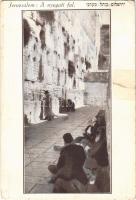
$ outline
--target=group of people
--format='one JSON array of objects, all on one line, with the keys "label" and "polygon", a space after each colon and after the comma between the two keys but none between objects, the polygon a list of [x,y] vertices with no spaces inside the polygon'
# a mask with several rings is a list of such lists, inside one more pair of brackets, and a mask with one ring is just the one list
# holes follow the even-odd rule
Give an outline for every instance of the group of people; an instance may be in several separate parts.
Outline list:
[{"label": "group of people", "polygon": [[[109,164],[107,148],[106,131],[105,111],[101,109],[95,117],[96,118],[95,122],[86,127],[85,131],[82,136],[80,136],[74,139],[70,132],[63,135],[64,145],[63,147],[55,146],[54,149],[60,151],[60,155],[58,161],[56,165],[49,165],[48,168],[52,175],[51,179],[49,182],[54,184],[53,191],[55,193],[85,193],[94,192],[105,193],[110,192],[110,187]],[[91,185],[95,185],[95,191],[91,191]]]},{"label": "group of people", "polygon": [[75,103],[70,99],[64,100],[66,99],[60,98],[59,101],[59,111],[60,113],[69,112],[74,112],[75,110]]},{"label": "group of people", "polygon": [[[54,115],[52,109],[52,99],[50,95],[49,91],[45,90],[47,91],[43,91],[43,94],[41,100],[41,105],[40,120],[46,120],[51,121],[54,117]],[[69,112],[74,112],[75,110],[75,103],[70,99],[64,100],[66,99],[60,98],[59,101],[59,111],[60,113]]]}]

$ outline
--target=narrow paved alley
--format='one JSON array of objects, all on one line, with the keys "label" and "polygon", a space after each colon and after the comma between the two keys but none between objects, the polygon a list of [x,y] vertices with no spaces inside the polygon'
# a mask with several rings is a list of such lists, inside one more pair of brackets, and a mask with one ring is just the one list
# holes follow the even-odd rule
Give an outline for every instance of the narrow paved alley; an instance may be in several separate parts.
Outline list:
[{"label": "narrow paved alley", "polygon": [[81,136],[89,122],[90,119],[94,118],[100,107],[88,106],[86,106],[76,110],[76,112],[68,113],[68,116],[63,117],[56,119],[52,121],[46,121],[42,123],[30,126],[25,128],[25,134],[24,161],[25,168],[24,173],[24,192],[27,193],[51,193],[52,191],[52,184],[47,183],[50,179],[51,175],[49,171],[48,170],[48,165],[54,163],[58,160],[59,154],[59,152],[53,150],[54,145],[63,145],[63,141],[62,137],[64,133],[68,132],[72,132],[73,137],[80,136]]}]

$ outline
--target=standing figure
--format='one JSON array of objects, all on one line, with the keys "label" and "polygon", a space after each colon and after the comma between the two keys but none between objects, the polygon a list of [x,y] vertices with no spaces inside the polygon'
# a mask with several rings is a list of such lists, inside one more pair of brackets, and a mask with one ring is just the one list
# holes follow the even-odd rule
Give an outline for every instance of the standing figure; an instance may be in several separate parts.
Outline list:
[{"label": "standing figure", "polygon": [[44,91],[45,97],[45,106],[44,104],[45,108],[44,106],[44,112],[45,120],[51,121],[53,119],[52,106],[52,100],[50,95],[48,91]]},{"label": "standing figure", "polygon": [[40,118],[40,120],[44,120],[45,118],[45,114],[44,116],[45,112],[44,109],[45,111],[45,94],[41,93],[40,97],[41,105]]}]

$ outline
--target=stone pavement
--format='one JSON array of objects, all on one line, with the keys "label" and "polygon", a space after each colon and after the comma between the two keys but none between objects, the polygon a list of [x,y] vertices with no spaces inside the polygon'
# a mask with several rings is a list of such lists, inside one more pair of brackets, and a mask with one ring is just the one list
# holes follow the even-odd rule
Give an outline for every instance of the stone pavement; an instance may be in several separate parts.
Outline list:
[{"label": "stone pavement", "polygon": [[25,128],[25,132],[26,140],[25,138],[24,157],[24,193],[51,193],[53,185],[48,183],[50,179],[51,175],[49,171],[48,170],[48,165],[57,162],[59,156],[59,152],[53,150],[54,145],[63,145],[63,141],[62,137],[64,133],[68,132],[72,132],[73,137],[81,136],[84,130],[88,124],[90,119],[92,119],[96,114],[100,108],[100,107],[89,106],[85,106],[71,113],[68,113],[68,117],[61,118],[55,119],[52,121],[46,121],[42,123],[30,126]]}]

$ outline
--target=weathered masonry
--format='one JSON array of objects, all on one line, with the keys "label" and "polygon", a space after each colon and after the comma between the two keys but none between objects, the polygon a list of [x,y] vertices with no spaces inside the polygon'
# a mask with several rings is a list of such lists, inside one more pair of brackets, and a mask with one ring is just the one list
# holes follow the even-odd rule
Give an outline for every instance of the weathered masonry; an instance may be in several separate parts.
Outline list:
[{"label": "weathered masonry", "polygon": [[94,71],[99,71],[98,66],[98,62],[100,50],[101,17],[99,11],[93,10],[88,11],[86,10],[75,10],[73,11],[23,11],[23,30],[24,46],[23,50],[24,90],[24,113],[30,123],[37,123],[40,121],[41,105],[44,91],[48,91],[52,100],[52,111],[55,115],[59,115],[59,98],[70,99],[75,103],[76,108],[83,106],[85,102],[84,101],[85,85],[84,78],[87,73]]}]

